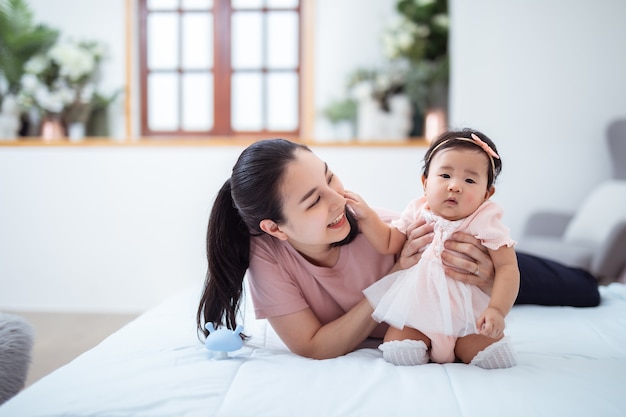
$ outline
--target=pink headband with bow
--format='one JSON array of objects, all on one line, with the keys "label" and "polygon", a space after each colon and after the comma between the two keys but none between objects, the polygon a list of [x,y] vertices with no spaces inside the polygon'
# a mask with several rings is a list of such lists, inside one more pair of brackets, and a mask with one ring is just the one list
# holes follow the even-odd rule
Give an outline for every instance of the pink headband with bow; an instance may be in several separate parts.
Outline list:
[{"label": "pink headband with bow", "polygon": [[[494,159],[500,159],[499,155],[486,143],[479,138],[475,133],[471,133],[471,138],[458,137],[454,139],[470,142],[480,147],[489,157],[491,164],[493,173],[495,178],[495,164]],[[430,159],[441,146],[449,141],[450,139],[441,142],[434,148],[430,154]]]}]

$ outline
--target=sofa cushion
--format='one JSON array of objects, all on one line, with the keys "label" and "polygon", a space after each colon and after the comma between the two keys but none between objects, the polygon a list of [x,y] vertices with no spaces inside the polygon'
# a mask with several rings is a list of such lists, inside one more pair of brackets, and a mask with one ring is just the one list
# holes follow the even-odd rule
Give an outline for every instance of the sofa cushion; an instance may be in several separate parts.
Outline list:
[{"label": "sofa cushion", "polygon": [[609,180],[599,186],[589,194],[568,225],[563,236],[565,242],[572,243],[586,243],[598,246],[606,241],[614,227],[621,221],[626,220],[626,181],[618,180]]},{"label": "sofa cushion", "polygon": [[587,243],[565,242],[561,238],[549,237],[539,237],[527,236],[516,245],[516,250],[536,255],[562,263],[568,266],[582,268],[589,271],[591,265],[592,259],[597,249],[595,245],[585,244]]}]

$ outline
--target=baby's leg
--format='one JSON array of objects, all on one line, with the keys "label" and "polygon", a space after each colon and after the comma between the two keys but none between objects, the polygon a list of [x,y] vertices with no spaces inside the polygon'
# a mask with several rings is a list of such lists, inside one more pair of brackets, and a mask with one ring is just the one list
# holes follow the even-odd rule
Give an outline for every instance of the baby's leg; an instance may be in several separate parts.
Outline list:
[{"label": "baby's leg", "polygon": [[417,330],[405,326],[402,330],[390,327],[385,335],[384,342],[379,348],[383,353],[383,358],[387,361],[396,365],[402,365],[407,366],[424,364],[429,361],[428,353],[428,349],[430,345],[430,339],[421,332]]},{"label": "baby's leg", "polygon": [[486,369],[508,368],[514,366],[517,362],[516,356],[508,337],[496,339],[477,334],[473,334],[458,338],[455,350],[455,355],[465,363],[471,364]]}]

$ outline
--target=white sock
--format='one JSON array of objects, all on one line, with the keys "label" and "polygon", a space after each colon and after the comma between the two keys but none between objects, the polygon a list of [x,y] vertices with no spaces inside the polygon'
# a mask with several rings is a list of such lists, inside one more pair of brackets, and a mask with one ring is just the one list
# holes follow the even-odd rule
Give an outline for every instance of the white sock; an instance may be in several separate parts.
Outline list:
[{"label": "white sock", "polygon": [[383,357],[386,361],[395,365],[408,366],[425,364],[430,360],[427,352],[428,348],[424,342],[420,340],[415,340],[407,339],[400,341],[391,341],[383,343],[378,347],[383,353]]},{"label": "white sock", "polygon": [[484,369],[496,369],[509,368],[515,366],[517,362],[516,354],[515,353],[508,337],[504,337],[504,338],[490,345],[483,350],[477,353],[470,363],[470,365],[474,365]]}]

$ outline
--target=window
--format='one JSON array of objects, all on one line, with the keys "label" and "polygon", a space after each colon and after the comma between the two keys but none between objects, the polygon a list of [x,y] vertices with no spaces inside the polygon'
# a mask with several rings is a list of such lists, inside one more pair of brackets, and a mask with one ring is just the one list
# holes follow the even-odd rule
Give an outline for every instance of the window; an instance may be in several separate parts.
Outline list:
[{"label": "window", "polygon": [[286,136],[298,136],[301,130],[302,94],[301,58],[302,12],[299,0],[139,0],[141,107],[141,136],[223,136],[253,134],[268,134]]}]

